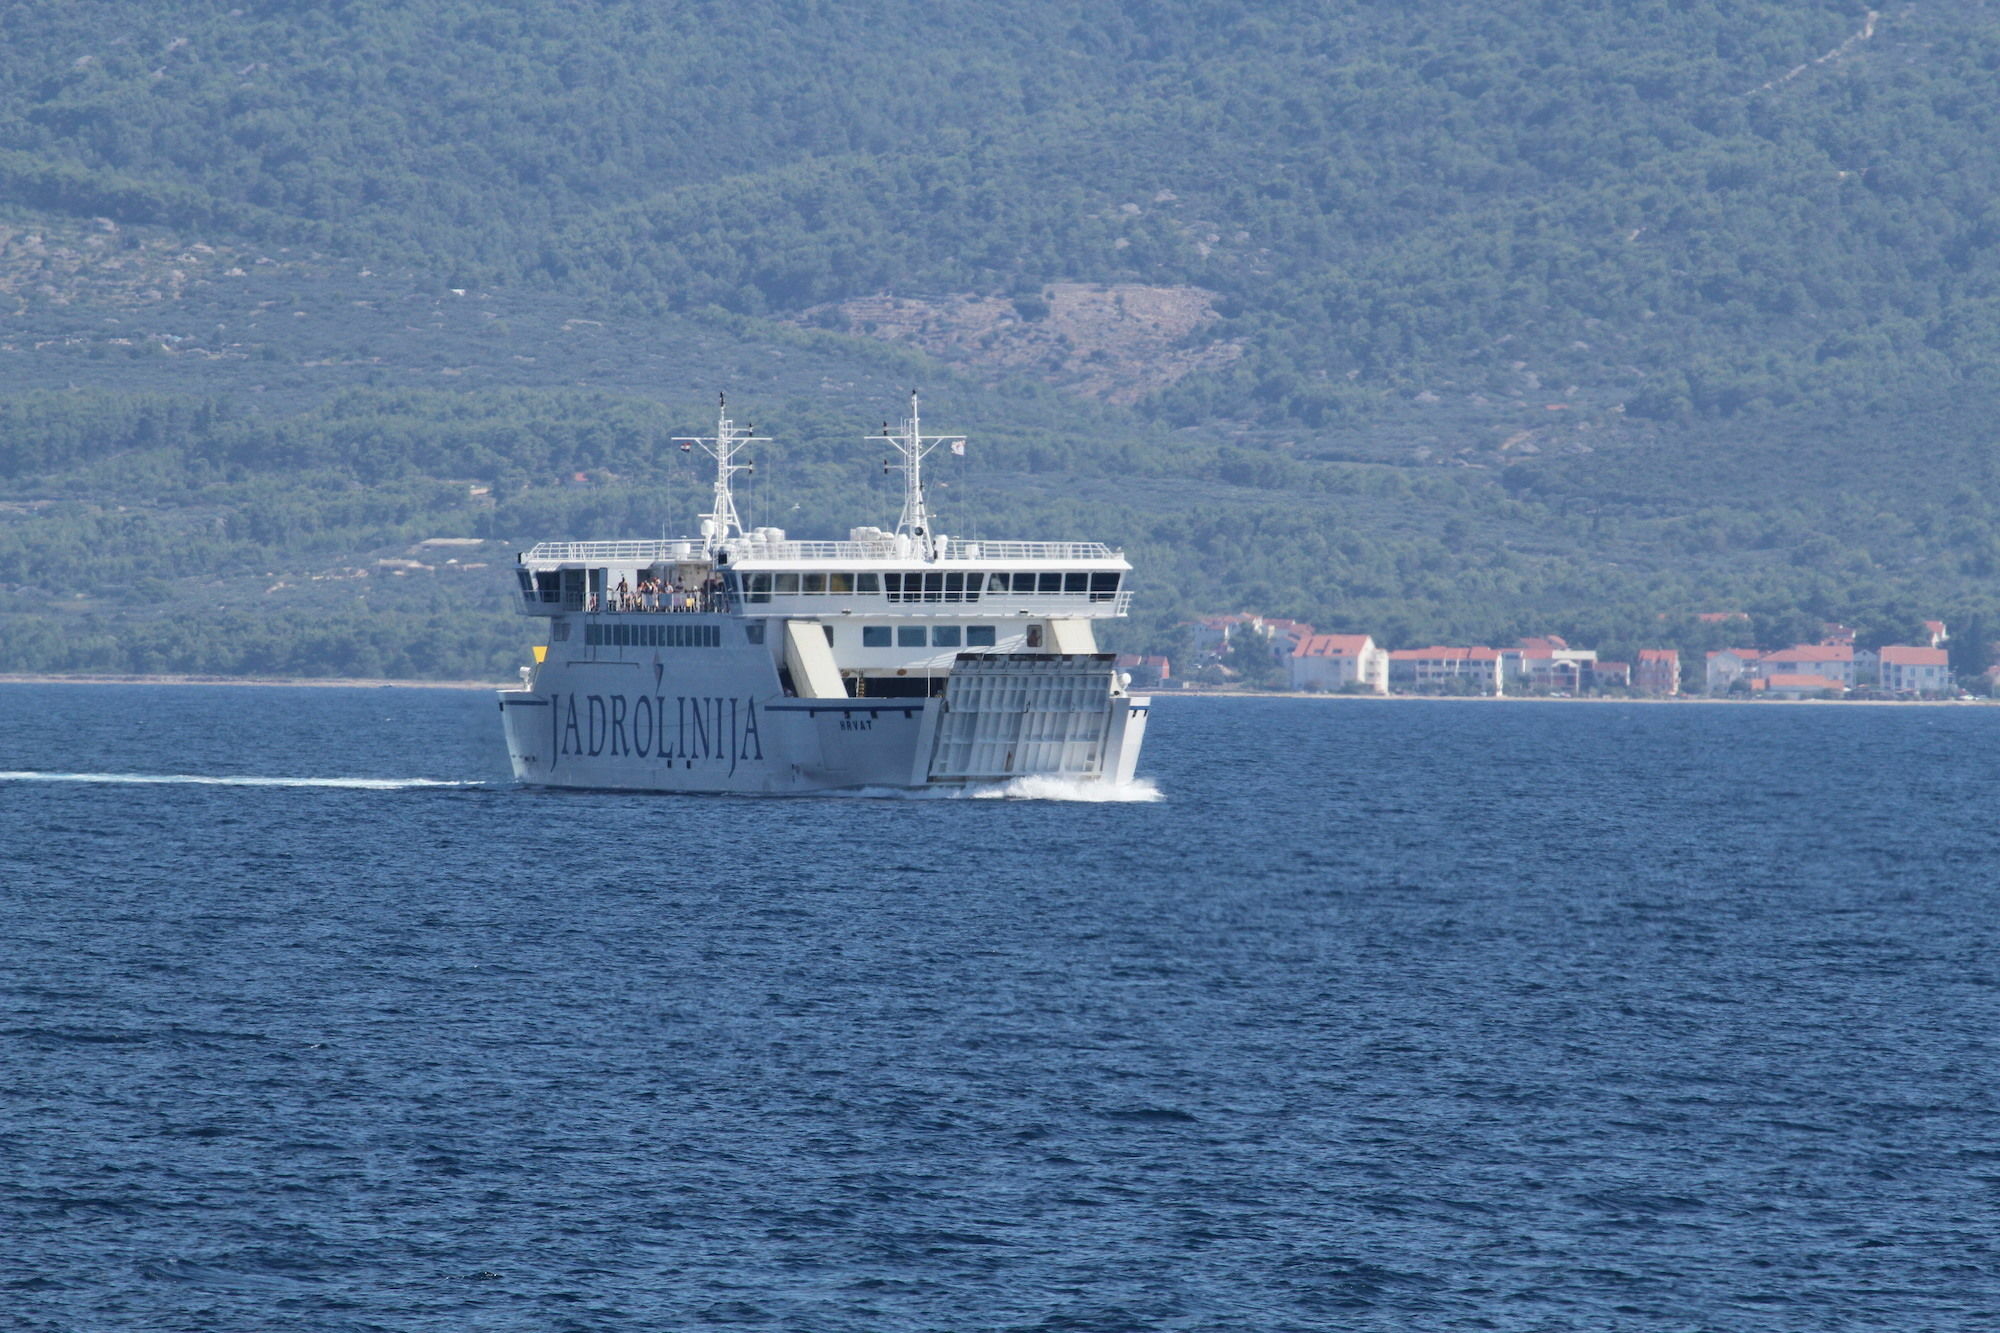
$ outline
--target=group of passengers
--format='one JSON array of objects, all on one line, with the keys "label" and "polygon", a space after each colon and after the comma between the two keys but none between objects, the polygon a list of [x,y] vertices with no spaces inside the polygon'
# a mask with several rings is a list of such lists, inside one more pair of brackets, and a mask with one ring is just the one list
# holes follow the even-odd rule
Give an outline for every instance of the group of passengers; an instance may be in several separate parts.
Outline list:
[{"label": "group of passengers", "polygon": [[[641,577],[636,587],[622,576],[609,603],[609,609],[625,612],[677,612],[716,611],[724,609],[723,582],[719,575],[712,575],[699,586],[687,585],[666,577]],[[599,610],[597,598],[591,597],[588,610]]]}]

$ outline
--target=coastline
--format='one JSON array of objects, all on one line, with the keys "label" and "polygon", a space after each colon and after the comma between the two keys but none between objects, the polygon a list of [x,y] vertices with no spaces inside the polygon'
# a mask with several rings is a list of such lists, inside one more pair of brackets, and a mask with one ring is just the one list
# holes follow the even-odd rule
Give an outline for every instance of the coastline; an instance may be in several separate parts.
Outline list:
[{"label": "coastline", "polygon": [[1256,699],[1301,699],[1365,703],[1440,702],[1474,704],[1558,704],[1676,706],[1680,705],[1888,707],[1963,707],[1990,706],[2000,699],[1771,699],[1697,695],[1657,696],[1590,696],[1559,698],[1543,695],[1490,695],[1350,694],[1298,691],[1260,691],[1175,689],[1151,692],[1148,697],[1156,701],[1176,697]]},{"label": "coastline", "polygon": [[64,675],[0,673],[0,685],[15,684],[46,685],[69,684],[96,685],[176,685],[278,687],[307,688],[388,688],[474,690],[498,690],[506,687],[504,683],[480,681],[443,681],[373,678],[232,677],[212,675]]},{"label": "coastline", "polygon": [[[1178,697],[1230,699],[1295,699],[1362,703],[1441,702],[1470,704],[1701,705],[1886,707],[1978,707],[2000,703],[2000,699],[1768,699],[1696,695],[1557,698],[1533,695],[1491,695],[1348,694],[1308,691],[1259,691],[1195,689],[1174,689],[1143,692],[1156,701]],[[502,690],[511,683],[495,681],[352,678],[146,674],[108,675],[65,675],[0,672],[0,685],[240,686],[266,688],[355,688],[446,690]]]}]

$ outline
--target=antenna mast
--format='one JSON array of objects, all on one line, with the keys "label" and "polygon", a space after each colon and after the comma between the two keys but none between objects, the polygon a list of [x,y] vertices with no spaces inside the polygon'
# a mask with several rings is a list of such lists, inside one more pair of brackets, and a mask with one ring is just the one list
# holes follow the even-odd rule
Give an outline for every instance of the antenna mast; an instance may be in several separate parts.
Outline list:
[{"label": "antenna mast", "polygon": [[935,558],[935,542],[921,478],[921,464],[924,457],[942,445],[954,446],[955,451],[963,452],[964,436],[923,436],[920,427],[918,391],[911,389],[909,414],[901,423],[900,430],[892,434],[885,422],[881,434],[867,439],[886,443],[897,450],[903,462],[889,465],[901,469],[905,479],[905,496],[897,531],[914,538],[926,559]]},{"label": "antenna mast", "polygon": [[727,416],[726,394],[720,394],[716,432],[713,437],[674,437],[684,450],[697,445],[717,462],[711,513],[701,515],[701,534],[704,540],[704,553],[712,557],[720,546],[732,536],[743,536],[744,531],[732,497],[731,478],[737,472],[754,472],[754,462],[739,463],[734,460],[741,445],[754,442],[768,442],[768,437],[757,437],[749,432],[754,428],[747,424],[740,432]]}]

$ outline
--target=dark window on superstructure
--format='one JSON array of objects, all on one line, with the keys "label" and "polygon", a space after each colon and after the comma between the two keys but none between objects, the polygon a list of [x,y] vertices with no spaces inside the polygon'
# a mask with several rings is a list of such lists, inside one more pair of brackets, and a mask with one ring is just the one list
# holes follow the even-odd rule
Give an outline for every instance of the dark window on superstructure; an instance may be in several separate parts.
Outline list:
[{"label": "dark window on superstructure", "polygon": [[864,626],[862,632],[862,646],[869,648],[891,647],[891,629],[886,626]]},{"label": "dark window on superstructure", "polygon": [[1114,571],[1090,573],[1090,596],[1093,601],[1113,600],[1118,592],[1121,577],[1119,573]]},{"label": "dark window on superstructure", "polygon": [[767,603],[770,599],[772,587],[772,576],[768,573],[754,573],[747,576],[745,584],[746,589],[745,600],[752,603]]},{"label": "dark window on superstructure", "polygon": [[1063,575],[1059,573],[1049,572],[1044,572],[1039,575],[1039,594],[1044,595],[1058,594],[1062,591]]},{"label": "dark window on superstructure", "polygon": [[932,645],[938,647],[959,647],[961,640],[961,627],[956,625],[937,625],[932,628]]},{"label": "dark window on superstructure", "polygon": [[827,590],[827,576],[823,573],[805,573],[800,576],[801,584],[801,592],[805,594],[824,594]]},{"label": "dark window on superstructure", "polygon": [[966,627],[965,642],[967,647],[991,647],[996,645],[996,627],[975,625]]},{"label": "dark window on superstructure", "polygon": [[873,594],[881,591],[877,573],[865,572],[855,575],[855,589],[857,593]]},{"label": "dark window on superstructure", "polygon": [[1089,583],[1089,574],[1082,572],[1072,572],[1064,575],[1064,592],[1071,594],[1081,594],[1088,591]]},{"label": "dark window on superstructure", "polygon": [[920,647],[925,646],[926,640],[925,627],[919,626],[897,626],[897,647]]}]

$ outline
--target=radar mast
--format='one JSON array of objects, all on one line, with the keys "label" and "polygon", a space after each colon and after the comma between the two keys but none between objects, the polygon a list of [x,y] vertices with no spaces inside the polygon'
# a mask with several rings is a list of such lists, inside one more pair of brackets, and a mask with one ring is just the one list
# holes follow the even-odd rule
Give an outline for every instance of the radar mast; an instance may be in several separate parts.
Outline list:
[{"label": "radar mast", "polygon": [[954,452],[964,452],[964,436],[923,436],[920,427],[918,390],[911,389],[909,414],[893,434],[885,422],[881,434],[866,438],[888,444],[896,449],[902,462],[885,465],[885,471],[894,468],[903,471],[905,481],[903,505],[897,528],[898,534],[912,537],[927,560],[935,557],[935,537],[927,508],[921,473],[922,459],[940,446],[950,446]]},{"label": "radar mast", "polygon": [[701,516],[700,528],[706,555],[713,557],[720,546],[732,536],[744,536],[744,530],[733,500],[731,478],[737,472],[754,472],[754,462],[739,463],[735,461],[739,449],[747,443],[768,442],[768,437],[757,437],[750,433],[754,428],[747,423],[741,430],[727,417],[726,394],[719,394],[718,416],[715,435],[711,437],[673,437],[685,451],[697,445],[716,461],[716,469],[711,512]]}]

